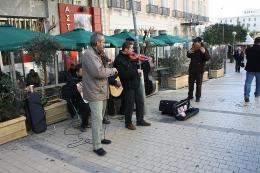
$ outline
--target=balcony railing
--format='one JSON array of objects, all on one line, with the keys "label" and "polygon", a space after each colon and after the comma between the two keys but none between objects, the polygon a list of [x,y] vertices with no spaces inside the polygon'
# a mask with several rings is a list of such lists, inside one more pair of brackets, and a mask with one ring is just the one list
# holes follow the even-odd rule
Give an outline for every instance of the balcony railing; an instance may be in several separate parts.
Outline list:
[{"label": "balcony railing", "polygon": [[125,0],[108,0],[108,7],[111,8],[118,8],[125,9]]},{"label": "balcony railing", "polygon": [[191,20],[192,16],[192,13],[190,13],[184,12],[184,18],[187,20]]},{"label": "balcony railing", "polygon": [[184,16],[182,11],[177,10],[173,10],[172,12],[172,16],[176,18],[183,18],[183,16]]},{"label": "balcony railing", "polygon": [[151,13],[158,14],[159,13],[159,9],[158,6],[150,4],[149,3],[146,7],[146,9],[147,13]]},{"label": "balcony railing", "polygon": [[[141,1],[134,1],[134,6],[136,11],[141,11]],[[132,6],[129,0],[128,2],[127,0],[126,5],[126,9],[131,10],[132,8]]]},{"label": "balcony railing", "polygon": [[162,15],[169,16],[170,14],[170,8],[162,7],[160,7],[160,14]]}]

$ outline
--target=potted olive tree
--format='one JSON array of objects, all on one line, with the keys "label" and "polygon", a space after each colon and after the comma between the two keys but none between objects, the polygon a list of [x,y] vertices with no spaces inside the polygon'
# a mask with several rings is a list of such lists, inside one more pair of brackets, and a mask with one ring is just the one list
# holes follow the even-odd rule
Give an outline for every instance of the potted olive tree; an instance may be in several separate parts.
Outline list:
[{"label": "potted olive tree", "polygon": [[[40,68],[44,75],[44,85],[47,85],[48,81],[47,74],[47,67],[52,64],[54,63],[54,59],[56,55],[57,50],[59,50],[60,46],[56,40],[51,37],[47,35],[39,35],[41,36],[37,37],[30,42],[31,43],[26,46],[26,49],[36,65]],[[43,104],[46,114],[46,118],[47,124],[50,124],[58,122],[67,118],[67,112],[66,101],[61,99],[49,100],[47,101],[46,97],[46,92],[42,92],[41,95],[43,101],[44,99],[45,104]],[[60,93],[60,91],[57,91],[55,86],[55,88],[50,88],[53,90]],[[43,89],[42,87],[42,91],[46,91]]]},{"label": "potted olive tree", "polygon": [[226,55],[225,54],[225,48],[221,46],[213,46],[210,48],[211,58],[208,64],[209,68],[209,73],[210,77],[214,78],[218,78],[224,76],[224,71],[223,67],[224,59]]},{"label": "potted olive tree", "polygon": [[188,86],[188,76],[187,74],[188,70],[189,60],[186,56],[186,49],[179,47],[174,47],[170,49],[170,54],[166,56],[163,60],[163,64],[169,66],[169,75],[170,77],[168,79],[168,87],[172,89],[177,89],[182,88],[186,86]]},{"label": "potted olive tree", "polygon": [[19,89],[15,87],[10,77],[9,76],[2,73],[1,75],[0,73],[0,145],[9,141],[10,141],[26,136],[27,134],[25,122],[24,110],[23,99],[23,93]]}]

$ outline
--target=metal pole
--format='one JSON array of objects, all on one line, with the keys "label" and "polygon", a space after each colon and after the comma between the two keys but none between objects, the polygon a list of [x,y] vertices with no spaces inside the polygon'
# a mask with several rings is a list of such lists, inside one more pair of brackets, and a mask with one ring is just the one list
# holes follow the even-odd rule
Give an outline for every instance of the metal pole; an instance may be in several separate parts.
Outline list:
[{"label": "metal pole", "polygon": [[227,54],[228,50],[227,52],[227,46],[225,45],[224,51],[225,49],[224,55],[225,53],[224,57],[225,55],[224,60],[224,74],[226,74],[226,64]]},{"label": "metal pole", "polygon": [[11,63],[12,69],[12,76],[14,87],[16,87],[16,77],[15,66],[14,57],[14,53],[12,52],[10,52]]},{"label": "metal pole", "polygon": [[224,45],[224,27],[225,25],[223,23],[222,34],[222,42]]},{"label": "metal pole", "polygon": [[130,0],[131,5],[132,9],[133,20],[134,28],[136,39],[137,52],[138,56],[140,55],[140,51],[139,40],[137,30],[136,18],[134,5],[134,1],[132,0]]},{"label": "metal pole", "polygon": [[[131,5],[132,9],[133,20],[135,33],[136,39],[137,53],[138,57],[140,55],[140,51],[139,40],[137,30],[136,17],[135,12],[134,1],[132,0],[130,0]],[[141,80],[140,85],[140,89],[142,93],[143,98],[142,96],[142,98],[145,103],[145,94],[144,79],[144,74],[142,73],[140,80]],[[146,112],[146,107],[144,103],[144,115]],[[139,65],[141,70],[141,62],[139,59]]]},{"label": "metal pole", "polygon": [[55,71],[55,84],[58,85],[58,56],[57,52],[54,59]]}]

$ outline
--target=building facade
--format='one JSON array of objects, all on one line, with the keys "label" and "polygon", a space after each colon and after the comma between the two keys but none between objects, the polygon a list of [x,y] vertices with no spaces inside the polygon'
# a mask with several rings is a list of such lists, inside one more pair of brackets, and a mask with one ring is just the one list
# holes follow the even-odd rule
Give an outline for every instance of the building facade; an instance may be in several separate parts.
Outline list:
[{"label": "building facade", "polygon": [[[69,31],[81,26],[81,21],[86,24],[82,28],[93,31],[99,31],[108,35],[112,35],[125,29],[130,30],[134,30],[133,20],[130,2],[129,0],[45,0],[11,0],[13,1],[0,0],[0,25],[7,24],[15,26],[19,28],[48,33],[54,35]],[[151,29],[154,35],[158,35],[158,31],[162,30],[166,30],[168,34],[180,36],[189,37],[201,35],[205,26],[209,22],[208,13],[208,0],[133,0],[136,11],[137,26],[139,31],[147,29]],[[17,69],[21,72],[22,66],[21,61],[25,62],[25,73],[27,73],[32,68],[34,68],[33,63],[26,63],[31,61],[23,53],[17,53],[15,59]],[[8,71],[10,62],[9,61],[8,53],[2,52],[0,54],[0,66],[2,71]],[[61,62],[63,58],[59,57],[59,62]]]},{"label": "building facade", "polygon": [[247,31],[254,32],[260,32],[260,9],[247,9],[249,10],[244,10],[241,16],[236,17],[232,17],[220,18],[218,19],[218,23],[230,24],[231,25],[236,25],[241,24],[239,25],[245,26],[243,27],[249,30]]},{"label": "building facade", "polygon": [[[152,28],[155,32],[155,35],[157,35],[159,30],[166,30],[170,34],[187,37],[189,37],[201,35],[204,29],[205,25],[209,21],[208,14],[208,0],[134,0],[134,4],[136,11],[137,26],[139,30]],[[130,30],[134,29],[131,7],[129,0],[108,0],[104,1],[100,4],[103,14],[103,18],[102,18],[104,29],[104,33],[109,34],[113,34],[116,32],[121,31],[125,29]]]}]

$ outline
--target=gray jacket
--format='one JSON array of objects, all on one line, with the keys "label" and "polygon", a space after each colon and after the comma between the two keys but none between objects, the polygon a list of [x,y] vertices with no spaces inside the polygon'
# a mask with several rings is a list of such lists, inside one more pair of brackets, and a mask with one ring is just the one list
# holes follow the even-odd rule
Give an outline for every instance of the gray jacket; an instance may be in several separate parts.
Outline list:
[{"label": "gray jacket", "polygon": [[83,97],[85,100],[92,101],[101,101],[105,100],[109,98],[108,77],[112,76],[116,73],[116,69],[112,68],[108,68],[104,67],[104,66],[101,59],[97,54],[95,50],[91,47],[89,47],[83,55],[82,62],[82,69],[83,75],[82,73],[83,79],[82,77],[83,89]]}]

